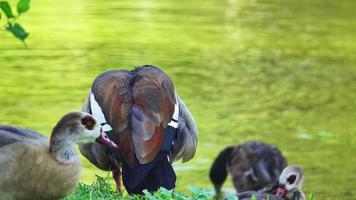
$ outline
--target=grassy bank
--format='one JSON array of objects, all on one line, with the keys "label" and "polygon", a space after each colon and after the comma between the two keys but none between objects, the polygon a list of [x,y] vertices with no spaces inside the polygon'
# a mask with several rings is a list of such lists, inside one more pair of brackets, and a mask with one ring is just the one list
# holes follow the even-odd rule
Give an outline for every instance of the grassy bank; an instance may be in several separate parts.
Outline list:
[{"label": "grassy bank", "polygon": [[[97,176],[97,180],[91,184],[80,183],[72,194],[62,200],[101,200],[119,200],[117,199],[126,200],[172,200],[170,199],[179,200],[206,200],[218,198],[214,194],[213,190],[200,188],[192,185],[188,186],[186,191],[182,192],[181,191],[167,190],[165,188],[161,188],[157,192],[153,193],[148,192],[147,190],[143,191],[145,195],[134,195],[130,196],[124,192],[116,192],[114,188],[108,180],[109,179]],[[226,200],[238,200],[238,198],[234,195],[226,195]],[[314,200],[313,195],[309,195],[306,200]],[[254,196],[250,200],[256,200]]]}]

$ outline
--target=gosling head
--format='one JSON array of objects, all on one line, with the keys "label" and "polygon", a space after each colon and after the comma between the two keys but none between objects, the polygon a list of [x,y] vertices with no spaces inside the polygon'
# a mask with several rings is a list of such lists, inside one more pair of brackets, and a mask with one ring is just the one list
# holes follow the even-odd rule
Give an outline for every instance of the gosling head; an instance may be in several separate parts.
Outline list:
[{"label": "gosling head", "polygon": [[287,166],[282,172],[279,179],[279,187],[278,187],[276,195],[282,197],[291,197],[295,195],[295,192],[300,192],[301,194],[301,189],[303,182],[303,172],[301,168],[297,166]]},{"label": "gosling head", "polygon": [[110,148],[117,148],[117,145],[109,139],[105,132],[103,131],[101,126],[97,120],[91,115],[87,113],[81,112],[72,112],[67,114],[62,117],[54,128],[52,132],[51,139],[52,142],[56,140],[69,140],[77,144],[82,144],[96,142],[103,144]]}]

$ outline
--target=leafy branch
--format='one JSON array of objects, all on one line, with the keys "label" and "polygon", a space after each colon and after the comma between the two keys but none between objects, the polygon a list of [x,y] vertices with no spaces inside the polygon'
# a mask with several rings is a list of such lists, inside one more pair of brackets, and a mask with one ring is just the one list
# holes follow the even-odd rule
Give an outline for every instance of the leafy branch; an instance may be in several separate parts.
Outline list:
[{"label": "leafy branch", "polygon": [[17,15],[13,13],[13,10],[11,6],[8,1],[0,1],[0,21],[3,21],[3,16],[6,17],[6,21],[2,28],[3,29],[11,33],[25,44],[25,39],[28,37],[29,33],[25,31],[25,30],[18,22],[17,24],[17,20],[22,14],[27,12],[30,8],[30,4],[31,0],[19,0],[17,4]]}]

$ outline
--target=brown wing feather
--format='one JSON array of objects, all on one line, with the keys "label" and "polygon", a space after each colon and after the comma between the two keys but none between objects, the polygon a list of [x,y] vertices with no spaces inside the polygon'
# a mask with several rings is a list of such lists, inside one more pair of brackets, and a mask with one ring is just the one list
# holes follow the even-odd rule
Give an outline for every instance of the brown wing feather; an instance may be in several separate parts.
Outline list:
[{"label": "brown wing feather", "polygon": [[176,102],[174,87],[172,82],[166,74],[157,68],[148,66],[144,66],[136,69],[131,72],[122,70],[108,71],[98,76],[94,82],[92,87],[92,91],[105,116],[108,124],[113,128],[115,137],[114,140],[118,144],[120,154],[127,163],[132,166],[135,154],[141,164],[147,163],[153,160],[159,151],[164,137],[164,131],[167,124],[171,121],[174,110],[174,105]]},{"label": "brown wing feather", "polygon": [[120,154],[124,158],[126,162],[131,163],[133,162],[134,156],[131,133],[131,129],[129,125],[129,117],[132,104],[131,90],[130,87],[132,76],[130,72],[122,70],[115,70],[106,72],[98,76],[95,80],[92,87],[92,91],[102,110],[104,114],[108,124],[113,128],[114,132],[114,140],[118,145]]},{"label": "brown wing feather", "polygon": [[135,76],[133,80],[132,94],[134,105],[132,112],[132,130],[133,142],[135,149],[135,153],[140,163],[143,164],[147,163],[153,160],[159,151],[164,137],[164,130],[167,125],[171,121],[174,110],[174,104],[176,104],[174,87],[172,82],[166,74],[157,68],[153,67],[141,67],[134,71]]}]

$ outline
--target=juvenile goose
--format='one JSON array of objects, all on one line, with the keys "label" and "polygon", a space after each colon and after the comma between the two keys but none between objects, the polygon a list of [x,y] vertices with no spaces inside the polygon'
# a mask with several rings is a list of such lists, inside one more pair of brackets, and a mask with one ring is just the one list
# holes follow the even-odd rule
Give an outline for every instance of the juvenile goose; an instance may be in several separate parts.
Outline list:
[{"label": "juvenile goose", "polygon": [[230,146],[221,151],[213,163],[209,173],[210,179],[214,186],[216,194],[220,194],[222,186],[229,172],[232,176],[233,183],[237,192],[242,192],[250,190],[259,191],[269,191],[275,189],[278,183],[278,179],[283,169],[287,164],[286,160],[278,149],[272,145],[260,142],[251,141],[235,146]]},{"label": "juvenile goose", "polygon": [[79,157],[76,152],[76,144],[92,142],[96,141],[104,144],[111,148],[117,147],[107,136],[102,130],[100,125],[90,114],[79,112],[73,112],[63,116],[53,129],[50,139],[41,134],[31,130],[19,128],[11,126],[0,126],[0,200],[27,200],[31,199],[42,200],[49,200],[62,198],[70,194],[79,180],[82,168]]},{"label": "juvenile goose", "polygon": [[279,185],[277,191],[275,195],[261,192],[256,192],[250,191],[241,193],[237,195],[239,199],[240,200],[250,200],[253,194],[255,196],[257,200],[267,200],[265,199],[274,200],[304,200],[306,199],[304,194],[301,189],[303,182],[303,171],[297,166],[289,166],[285,168],[280,176],[279,181]]},{"label": "juvenile goose", "polygon": [[147,65],[130,71],[122,70],[107,71],[97,77],[92,85],[90,93],[82,110],[91,113],[99,120],[109,137],[118,144],[118,149],[113,151],[109,150],[104,146],[96,143],[80,145],[80,151],[85,157],[100,169],[114,172],[113,176],[119,189],[121,184],[120,179],[122,170],[123,183],[128,193],[133,194],[141,193],[145,188],[152,192],[160,187],[171,189],[175,187],[176,176],[171,165],[172,162],[181,159],[185,162],[191,159],[195,154],[198,138],[198,132],[196,124],[192,115],[175,90],[171,79],[157,67]]}]

